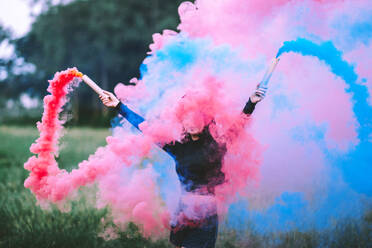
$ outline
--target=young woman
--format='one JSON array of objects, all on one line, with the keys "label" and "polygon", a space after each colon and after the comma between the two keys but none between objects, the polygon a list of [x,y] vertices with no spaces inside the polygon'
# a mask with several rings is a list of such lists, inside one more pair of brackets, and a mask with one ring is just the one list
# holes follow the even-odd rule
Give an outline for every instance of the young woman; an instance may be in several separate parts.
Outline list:
[{"label": "young woman", "polygon": [[[182,186],[182,194],[175,223],[171,223],[171,228],[170,240],[176,247],[195,248],[214,248],[216,242],[218,227],[218,220],[216,204],[214,197],[214,187],[224,182],[224,175],[221,170],[223,158],[226,152],[226,146],[218,143],[210,134],[208,125],[202,128],[196,126],[187,119],[182,122],[185,131],[187,134],[183,141],[165,145],[162,148],[174,158],[176,166],[176,171]],[[100,98],[105,106],[117,109],[119,113],[137,128],[144,119],[118,100],[113,93],[104,91],[105,95],[101,95]],[[244,114],[249,115],[253,113],[256,103],[264,99],[265,91],[257,89],[250,97],[243,110]],[[197,220],[190,218],[190,209],[199,209],[200,213],[191,213],[194,215],[201,215]],[[190,207],[190,203],[195,205]]]}]

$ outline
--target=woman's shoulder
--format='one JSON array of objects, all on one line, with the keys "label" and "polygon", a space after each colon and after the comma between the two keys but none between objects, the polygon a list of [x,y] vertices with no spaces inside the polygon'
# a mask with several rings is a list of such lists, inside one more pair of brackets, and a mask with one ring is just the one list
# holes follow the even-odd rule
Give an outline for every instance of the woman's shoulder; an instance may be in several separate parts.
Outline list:
[{"label": "woman's shoulder", "polygon": [[162,146],[162,149],[169,153],[174,153],[182,144],[181,142],[177,141],[173,141],[171,142],[166,144]]}]

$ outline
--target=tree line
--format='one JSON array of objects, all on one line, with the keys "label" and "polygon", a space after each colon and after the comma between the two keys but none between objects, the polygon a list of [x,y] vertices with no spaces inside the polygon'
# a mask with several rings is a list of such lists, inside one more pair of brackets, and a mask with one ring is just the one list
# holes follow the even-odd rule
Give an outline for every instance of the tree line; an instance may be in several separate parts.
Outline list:
[{"label": "tree line", "polygon": [[[31,0],[44,4],[43,11],[36,17],[31,29],[25,36],[15,39],[11,39],[11,33],[4,28],[0,28],[0,42],[6,40],[14,46],[15,54],[9,59],[0,61],[0,70],[6,71],[6,78],[1,78],[0,85],[1,96],[0,107],[5,111],[6,101],[10,99],[18,99],[21,94],[26,93],[30,96],[42,98],[46,94],[47,80],[52,78],[55,72],[74,66],[100,84],[103,89],[111,90],[119,82],[128,82],[130,78],[139,76],[139,68],[148,50],[148,46],[152,41],[152,34],[167,29],[175,30],[179,21],[177,9],[182,0],[77,0],[67,3],[52,5],[49,0]],[[113,116],[103,108],[92,91],[86,87],[79,87],[73,94],[70,108],[73,114],[71,123],[85,125],[107,125],[107,120]],[[20,63],[32,65],[33,70],[16,70]]]}]

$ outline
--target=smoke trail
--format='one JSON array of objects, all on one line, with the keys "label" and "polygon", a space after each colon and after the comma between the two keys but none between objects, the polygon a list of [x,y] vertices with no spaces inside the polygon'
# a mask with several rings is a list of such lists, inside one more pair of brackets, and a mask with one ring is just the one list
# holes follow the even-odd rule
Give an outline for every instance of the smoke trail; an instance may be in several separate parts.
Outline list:
[{"label": "smoke trail", "polygon": [[[180,20],[179,33],[167,30],[154,35],[149,54],[140,67],[141,77],[133,88],[117,85],[115,92],[129,107],[144,117],[146,121],[140,125],[141,134],[124,120],[113,131],[113,136],[107,137],[107,145],[102,147],[70,173],[59,170],[52,153],[58,151],[58,132],[62,127],[56,118],[65,100],[56,105],[47,99],[43,121],[39,126],[42,136],[33,150],[38,155],[29,159],[25,166],[31,173],[25,184],[36,196],[40,203],[52,202],[61,205],[69,198],[73,198],[79,187],[94,183],[98,185],[97,207],[110,206],[114,221],[122,228],[131,221],[139,225],[146,236],[159,237],[166,231],[180,193],[172,159],[153,144],[180,141],[184,136],[179,118],[195,112],[195,120],[202,121],[214,119],[217,125],[213,131],[217,140],[233,126],[239,133],[237,141],[230,144],[223,165],[223,170],[229,182],[218,187],[219,213],[225,217],[227,227],[245,229],[252,221],[258,230],[270,231],[327,227],[332,219],[361,216],[364,210],[362,200],[370,204],[372,184],[368,177],[371,173],[371,107],[367,101],[372,88],[369,53],[372,49],[368,28],[371,24],[372,7],[366,0],[348,1],[291,1],[231,0],[227,1],[199,0],[194,3],[186,2],[179,7]],[[282,58],[277,70],[273,76],[267,97],[259,104],[249,120],[241,119],[241,110],[263,75],[266,63],[285,40],[294,40],[285,43],[278,53]],[[56,91],[48,99],[65,87],[57,76],[51,85],[56,85]],[[36,147],[48,147],[45,151]]]},{"label": "smoke trail", "polygon": [[[166,90],[149,85],[141,90],[146,94],[162,94],[166,106],[173,102],[172,108],[156,108],[140,126],[143,135],[128,129],[114,131],[114,136],[107,137],[107,145],[98,149],[88,160],[82,162],[70,173],[59,169],[53,153],[49,150],[43,153],[35,149],[30,150],[39,156],[33,156],[25,164],[25,168],[31,171],[30,177],[25,181],[25,186],[31,189],[40,203],[55,203],[61,206],[67,200],[74,197],[79,187],[97,183],[98,187],[97,207],[111,206],[114,222],[124,226],[131,221],[139,225],[145,236],[158,237],[164,234],[168,227],[170,211],[178,205],[173,196],[171,203],[169,195],[175,195],[174,187],[158,189],[158,177],[153,167],[159,157],[153,144],[162,144],[180,140],[185,134],[179,127],[182,119],[192,114],[196,120],[207,123],[214,119],[215,125],[212,131],[215,139],[228,144],[223,170],[227,181],[216,189],[216,198],[218,202],[220,215],[226,213],[228,204],[234,199],[235,193],[246,191],[246,181],[255,180],[258,171],[260,147],[250,134],[244,131],[244,126],[248,126],[249,120],[241,115],[244,104],[249,96],[242,96],[238,99],[234,99],[233,95],[239,95],[239,90],[232,86],[238,83],[243,85],[244,80],[233,81],[228,78],[232,76],[231,71],[243,73],[242,68],[236,67],[237,63],[242,63],[233,52],[225,48],[216,48],[204,41],[196,42],[180,36],[184,46],[189,48],[180,53],[175,47],[179,43],[171,43],[161,50],[161,55],[146,64],[150,72],[156,68],[157,72],[169,70],[169,64],[163,62],[171,58],[181,63],[171,63],[175,69],[180,71],[189,70],[182,82],[184,87],[170,87]],[[64,84],[60,83],[63,73],[57,75],[50,83],[54,87],[51,95],[45,98],[59,98],[59,105],[45,100],[45,113],[39,129],[41,137],[48,136],[54,137],[50,142],[50,147],[56,147],[60,135],[50,123],[58,123],[58,114],[66,100],[66,93],[56,96],[67,83],[68,79]],[[214,69],[220,71],[220,62],[213,62],[215,57],[222,57],[227,55],[232,63],[231,68],[225,68],[225,75],[213,73]],[[211,71],[201,72],[199,68],[203,52],[209,57],[213,58],[209,64]],[[189,211],[188,218],[199,218],[212,213],[211,209],[204,207],[205,213]],[[159,106],[158,96],[154,95],[147,106]],[[198,204],[200,198],[188,198],[189,203]],[[43,144],[43,140],[38,139],[33,147]],[[41,175],[34,174],[41,169],[46,172]],[[150,80],[145,73],[142,80]],[[159,169],[164,172],[169,176],[169,170]],[[199,55],[198,59],[190,59],[195,55]],[[170,166],[170,162],[165,162],[164,166]],[[56,114],[51,115],[49,110],[53,110]],[[164,200],[168,205],[164,209]],[[148,104],[144,100],[141,104]],[[157,80],[152,76],[151,80]]]},{"label": "smoke trail", "polygon": [[[344,174],[348,182],[355,186],[358,191],[370,194],[372,193],[372,182],[368,178],[372,172],[372,168],[369,164],[372,160],[372,156],[370,152],[372,148],[372,144],[370,140],[372,117],[372,109],[368,102],[368,96],[369,96],[367,87],[358,83],[358,77],[355,72],[354,67],[342,59],[342,52],[338,50],[331,41],[318,44],[306,39],[301,38],[294,41],[287,41],[279,50],[277,57],[281,56],[284,53],[292,52],[299,53],[305,56],[314,56],[328,65],[333,73],[343,79],[350,87],[346,91],[354,94],[352,94],[354,102],[353,109],[359,123],[358,132],[359,144],[348,154],[349,159],[338,158],[339,161],[336,163],[341,163],[343,168]],[[355,168],[350,169],[350,164],[358,167],[360,171],[356,172]]]},{"label": "smoke trail", "polygon": [[[168,211],[164,209],[158,195],[156,183],[156,174],[152,168],[151,164],[140,170],[125,170],[125,166],[130,167],[137,163],[136,158],[146,157],[150,151],[152,142],[148,139],[134,135],[128,136],[124,140],[113,137],[107,137],[107,146],[98,148],[95,154],[91,155],[88,160],[81,162],[77,168],[69,172],[59,169],[55,157],[58,153],[58,141],[61,136],[62,124],[58,116],[67,100],[66,96],[68,92],[72,90],[71,85],[76,77],[83,76],[75,69],[69,69],[55,75],[49,82],[48,92],[52,93],[44,98],[44,111],[42,121],[37,125],[41,135],[31,147],[30,151],[37,155],[30,157],[23,167],[31,172],[24,185],[34,193],[38,201],[42,206],[47,207],[49,203],[54,203],[62,208],[67,199],[73,199],[79,187],[89,185],[97,181],[99,187],[97,207],[101,208],[109,204],[112,210],[112,216],[117,224],[124,225],[131,221],[139,225],[144,235],[157,237],[164,234],[164,230],[168,225]],[[130,149],[133,145],[138,147],[135,149]],[[121,174],[127,181],[122,181]],[[116,199],[118,195],[123,197]]]},{"label": "smoke trail", "polygon": [[[306,39],[300,38],[294,41],[284,42],[283,46],[279,51],[277,57],[281,56],[285,53],[292,52],[307,56],[312,56],[325,63],[329,68],[330,72],[342,79],[347,85],[344,92],[352,95],[353,103],[352,108],[358,123],[355,127],[357,131],[357,139],[348,147],[346,152],[341,152],[322,144],[325,139],[325,130],[316,126],[310,127],[318,133],[305,139],[308,126],[300,129],[292,139],[299,141],[301,145],[306,145],[302,142],[317,142],[323,154],[324,162],[328,168],[327,173],[329,177],[328,182],[323,182],[325,188],[320,191],[312,189],[318,199],[309,201],[308,192],[308,188],[303,192],[296,190],[287,191],[278,196],[272,204],[263,211],[255,210],[247,211],[249,203],[242,199],[239,203],[232,205],[230,209],[231,221],[228,225],[237,228],[244,229],[243,224],[234,221],[243,219],[254,224],[258,230],[263,231],[299,229],[323,228],[329,225],[328,219],[332,217],[336,219],[345,216],[358,218],[364,214],[365,206],[362,202],[365,196],[370,196],[372,187],[369,177],[372,171],[370,164],[372,157],[369,152],[372,148],[370,137],[371,129],[372,107],[368,103],[368,89],[357,76],[353,66],[342,58],[342,53],[329,41],[318,44]],[[327,99],[335,100],[338,93],[327,91],[327,85],[318,84],[310,89],[316,92],[323,91],[322,95]],[[336,113],[330,111],[324,111],[330,117]],[[274,156],[272,152],[268,152],[264,156]],[[340,170],[342,174],[342,180],[337,175]],[[293,125],[291,132],[299,128]],[[300,113],[291,109],[293,115]],[[296,85],[305,83],[297,80]],[[339,182],[345,179],[346,185]],[[318,69],[314,71],[322,74]],[[283,56],[282,61],[288,58]],[[308,214],[317,211],[314,215]],[[316,82],[308,82],[313,85]],[[268,168],[274,168],[268,164]],[[310,150],[310,145],[306,149]],[[359,195],[358,192],[365,195]],[[296,118],[291,117],[294,121]]]}]

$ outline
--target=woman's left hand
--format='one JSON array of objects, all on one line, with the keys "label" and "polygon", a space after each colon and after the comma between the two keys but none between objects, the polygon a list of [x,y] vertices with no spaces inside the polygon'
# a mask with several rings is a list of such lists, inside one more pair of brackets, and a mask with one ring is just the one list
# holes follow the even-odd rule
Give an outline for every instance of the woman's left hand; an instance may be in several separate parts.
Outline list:
[{"label": "woman's left hand", "polygon": [[253,103],[257,103],[261,101],[265,96],[265,92],[260,89],[256,89],[256,90],[250,97],[251,102]]}]

